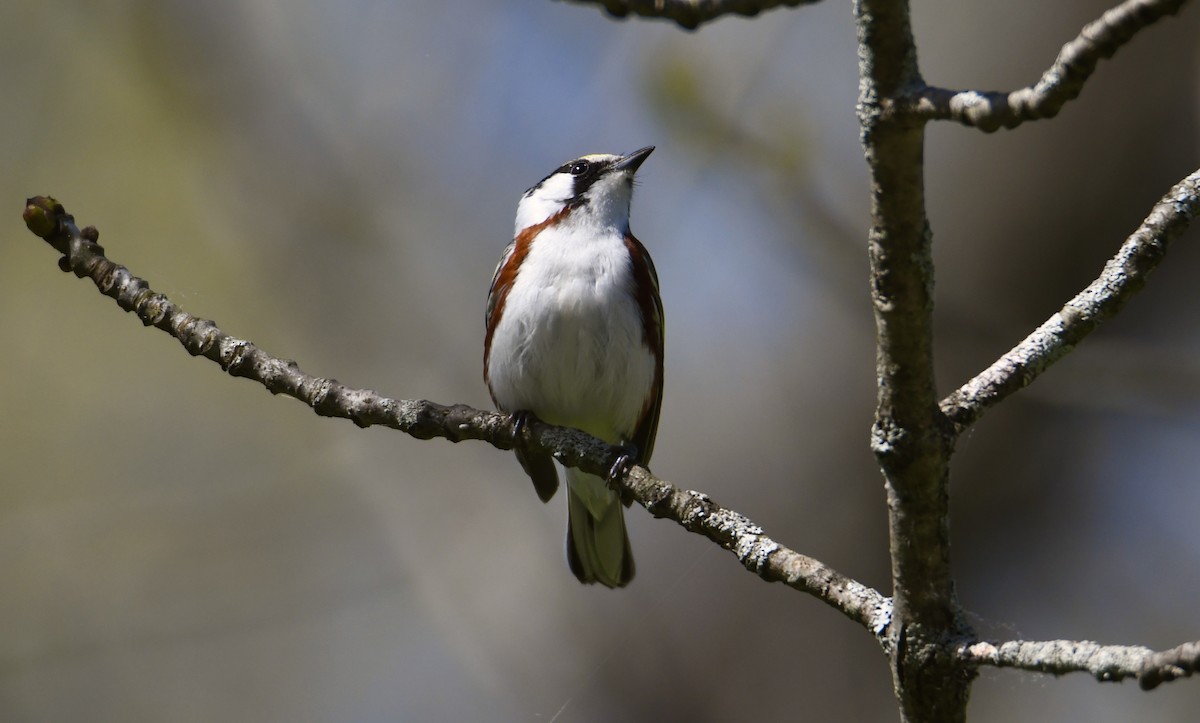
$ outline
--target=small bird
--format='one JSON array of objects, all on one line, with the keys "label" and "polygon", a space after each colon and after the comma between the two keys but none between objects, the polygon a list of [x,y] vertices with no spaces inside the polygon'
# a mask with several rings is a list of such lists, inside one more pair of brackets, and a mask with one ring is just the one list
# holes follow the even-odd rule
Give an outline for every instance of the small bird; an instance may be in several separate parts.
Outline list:
[{"label": "small bird", "polygon": [[[660,413],[663,385],[663,311],[656,272],[648,252],[630,231],[629,215],[635,173],[654,149],[652,145],[623,156],[605,154],[587,155],[562,165],[524,193],[517,208],[514,240],[507,246],[494,273],[487,304],[483,375],[496,408],[515,415],[518,426],[529,413],[547,423],[577,428],[609,443],[625,446],[630,462],[645,465],[652,455]],[[622,501],[601,477],[566,468],[568,515],[566,549],[569,568],[581,582],[622,588],[633,578],[635,568],[623,517]],[[544,503],[557,491],[558,477],[551,456],[525,450],[518,444],[516,454]]]}]

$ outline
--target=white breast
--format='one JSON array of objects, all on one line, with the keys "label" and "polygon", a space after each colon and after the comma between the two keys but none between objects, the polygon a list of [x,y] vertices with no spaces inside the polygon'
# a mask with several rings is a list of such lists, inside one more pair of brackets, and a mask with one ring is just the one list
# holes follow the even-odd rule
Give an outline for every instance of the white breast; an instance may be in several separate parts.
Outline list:
[{"label": "white breast", "polygon": [[488,376],[497,404],[506,411],[529,410],[548,423],[577,427],[614,444],[628,439],[633,434],[654,380],[655,361],[644,341],[640,311],[635,298],[632,272],[623,237],[615,228],[598,235],[594,226],[586,229],[547,229],[533,242],[507,297],[501,319],[493,333]]}]

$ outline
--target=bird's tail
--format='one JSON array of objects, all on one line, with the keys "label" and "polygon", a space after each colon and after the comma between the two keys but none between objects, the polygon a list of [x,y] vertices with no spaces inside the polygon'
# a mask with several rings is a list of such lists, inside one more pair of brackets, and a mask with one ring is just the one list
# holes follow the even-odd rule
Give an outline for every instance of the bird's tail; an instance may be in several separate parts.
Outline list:
[{"label": "bird's tail", "polygon": [[572,572],[583,583],[597,582],[610,588],[624,587],[634,577],[635,567],[623,517],[623,506],[617,494],[609,489],[604,479],[572,469],[567,469],[568,523],[566,546],[568,563]]}]

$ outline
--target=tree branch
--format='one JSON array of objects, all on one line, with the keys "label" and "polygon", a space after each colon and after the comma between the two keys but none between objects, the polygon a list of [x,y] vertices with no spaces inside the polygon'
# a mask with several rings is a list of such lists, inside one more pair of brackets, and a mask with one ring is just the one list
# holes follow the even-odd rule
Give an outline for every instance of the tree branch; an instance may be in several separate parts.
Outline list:
[{"label": "tree branch", "polygon": [[959,432],[973,424],[990,408],[1033,381],[1102,323],[1118,313],[1127,301],[1143,288],[1149,275],[1163,259],[1170,243],[1187,229],[1200,210],[1200,169],[1178,183],[1156,204],[1143,222],[1106,264],[1100,276],[1016,346],[941,402],[941,411],[952,421]]},{"label": "tree branch", "polygon": [[1088,641],[1055,640],[1051,641],[1010,641],[998,645],[990,642],[978,642],[960,647],[958,656],[971,665],[989,665],[1000,668],[1012,668],[1059,675],[1075,672],[1087,672],[1101,682],[1119,682],[1127,678],[1137,678],[1142,689],[1149,690],[1164,682],[1190,676],[1200,663],[1200,642],[1191,642],[1166,651],[1156,652],[1141,646],[1103,645]]},{"label": "tree branch", "polygon": [[733,14],[749,17],[779,6],[794,7],[805,4],[814,4],[820,0],[571,0],[575,2],[601,5],[611,15],[618,18],[624,18],[631,14],[649,18],[659,18],[673,21],[685,29],[694,30],[702,24],[726,15]]},{"label": "tree branch", "polygon": [[872,205],[869,250],[877,349],[877,406],[871,442],[886,478],[891,521],[892,567],[898,612],[948,624],[951,594],[944,485],[949,452],[937,409],[932,359],[933,266],[922,175],[923,125],[885,117],[881,110],[886,100],[920,81],[906,6],[889,0],[859,0],[860,90],[858,111],[871,184]]},{"label": "tree branch", "polygon": [[[440,436],[451,441],[480,440],[505,451],[517,444],[511,416],[458,405],[447,406],[428,401],[388,399],[371,390],[350,388],[332,379],[306,375],[295,362],[272,357],[253,344],[226,334],[213,322],[190,315],[161,294],[152,291],[146,282],[106,257],[93,227],[80,230],[65,209],[51,197],[29,198],[23,215],[29,229],[63,254],[59,268],[91,279],[102,293],[113,298],[121,308],[178,340],[189,353],[214,361],[228,374],[257,382],[274,394],[283,394],[305,403],[319,415],[349,419],[361,427],[384,425],[423,440]],[[613,478],[611,482],[657,517],[667,518],[733,552],[743,566],[768,581],[779,582],[817,598],[869,629],[884,646],[891,615],[891,600],[874,589],[845,576],[817,560],[778,544],[747,517],[719,505],[703,494],[679,488],[655,477],[644,467],[634,466]],[[524,444],[553,454],[562,464],[606,477],[625,451],[575,429],[551,426],[534,420],[525,426]]]},{"label": "tree branch", "polygon": [[1144,690],[1152,690],[1160,684],[1184,677],[1190,677],[1200,666],[1200,641],[1183,644],[1168,650],[1153,653],[1144,660],[1138,674],[1139,685]]},{"label": "tree branch", "polygon": [[908,4],[902,0],[855,0],[855,13],[859,43],[860,91],[857,109],[862,141],[870,175],[871,219],[868,241],[872,300],[876,327],[876,409],[870,444],[885,478],[895,613],[890,660],[895,694],[905,723],[959,723],[964,720],[972,669],[963,669],[946,641],[971,634],[955,598],[950,566],[949,511],[949,462],[954,442],[952,427],[939,410],[933,370],[933,284],[932,233],[927,219],[923,172],[924,120],[886,112],[895,100],[924,85],[918,67]]},{"label": "tree branch", "polygon": [[1188,0],[1126,0],[1119,5],[1105,12],[1101,18],[1086,25],[1077,37],[1063,46],[1056,60],[1036,84],[1009,93],[968,90],[958,91],[926,86],[913,96],[899,101],[898,108],[927,120],[951,120],[989,132],[1002,128],[1013,128],[1026,121],[1050,118],[1056,115],[1066,103],[1078,97],[1100,60],[1110,58],[1141,30],[1167,15],[1174,15]]}]

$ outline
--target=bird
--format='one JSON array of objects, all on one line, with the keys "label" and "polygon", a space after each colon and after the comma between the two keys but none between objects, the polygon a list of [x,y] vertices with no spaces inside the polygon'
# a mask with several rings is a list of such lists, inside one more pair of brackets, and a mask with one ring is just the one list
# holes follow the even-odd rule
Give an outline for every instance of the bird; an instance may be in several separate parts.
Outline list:
[{"label": "bird", "polygon": [[[656,270],[648,251],[629,229],[630,207],[636,172],[655,148],[651,145],[625,155],[589,154],[565,163],[523,193],[517,207],[513,240],[505,249],[492,277],[485,314],[484,379],[497,410],[513,415],[516,429],[532,416],[548,424],[573,427],[626,450],[621,462],[647,465],[654,449],[663,394],[663,309]],[[620,589],[629,583],[636,572],[622,510],[632,500],[622,500],[603,477],[565,468],[568,508],[566,554],[569,568],[580,582]],[[516,454],[542,502],[549,502],[560,483],[551,455],[527,450],[518,441]]]}]

